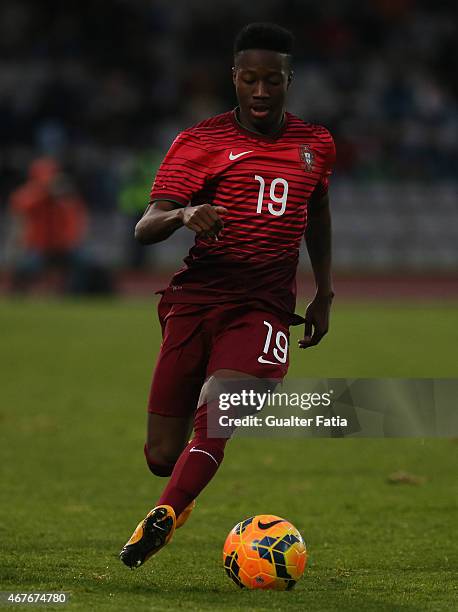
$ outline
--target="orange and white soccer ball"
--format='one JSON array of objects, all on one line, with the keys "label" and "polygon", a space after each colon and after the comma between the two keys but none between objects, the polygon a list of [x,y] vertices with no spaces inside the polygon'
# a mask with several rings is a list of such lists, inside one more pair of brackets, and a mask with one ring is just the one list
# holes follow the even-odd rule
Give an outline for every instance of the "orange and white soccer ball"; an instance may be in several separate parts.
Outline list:
[{"label": "orange and white soccer ball", "polygon": [[287,590],[292,589],[303,573],[307,562],[306,546],[300,533],[291,523],[284,519],[274,515],[258,515],[249,518],[237,524],[228,534],[223,549],[223,557],[224,567],[229,577],[241,588]]}]

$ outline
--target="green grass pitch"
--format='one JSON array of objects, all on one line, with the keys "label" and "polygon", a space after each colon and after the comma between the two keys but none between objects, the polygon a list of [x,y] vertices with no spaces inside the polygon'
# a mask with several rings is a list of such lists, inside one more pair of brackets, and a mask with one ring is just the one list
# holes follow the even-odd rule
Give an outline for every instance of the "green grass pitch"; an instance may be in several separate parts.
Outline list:
[{"label": "green grass pitch", "polygon": [[[68,610],[237,610],[396,611],[450,610],[456,607],[458,552],[456,524],[458,445],[456,440],[355,440],[239,439],[228,445],[226,459],[218,475],[200,497],[195,513],[166,549],[137,571],[129,571],[118,561],[117,554],[139,520],[153,504],[164,481],[149,474],[142,456],[147,388],[159,344],[159,333],[153,302],[52,302],[0,301],[1,343],[0,470],[0,590],[71,592]],[[455,304],[336,304],[330,334],[318,348],[300,352],[292,341],[291,376],[373,377],[394,376],[425,377],[457,377],[458,314]],[[285,593],[239,591],[222,570],[221,551],[227,532],[237,521],[257,513],[275,513],[291,520],[302,531],[310,552],[310,565],[294,591]],[[423,485],[389,485],[385,478],[395,470],[405,470],[425,478]]]}]

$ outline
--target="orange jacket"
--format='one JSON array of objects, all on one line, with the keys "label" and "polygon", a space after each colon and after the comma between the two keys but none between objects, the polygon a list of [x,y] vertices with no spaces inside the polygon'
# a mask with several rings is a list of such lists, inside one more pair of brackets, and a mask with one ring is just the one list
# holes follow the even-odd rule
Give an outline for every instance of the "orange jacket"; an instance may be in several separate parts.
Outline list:
[{"label": "orange jacket", "polygon": [[12,212],[21,216],[23,221],[23,234],[22,238],[24,246],[45,253],[71,250],[82,242],[87,228],[87,216],[85,204],[80,198],[74,195],[53,196],[47,187],[34,180],[30,180],[14,192],[11,197],[10,204]]}]

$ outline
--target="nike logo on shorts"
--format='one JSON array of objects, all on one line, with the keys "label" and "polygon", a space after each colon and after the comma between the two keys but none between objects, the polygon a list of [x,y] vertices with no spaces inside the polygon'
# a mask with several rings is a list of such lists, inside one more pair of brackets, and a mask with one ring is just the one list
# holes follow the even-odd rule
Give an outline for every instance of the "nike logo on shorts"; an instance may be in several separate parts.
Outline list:
[{"label": "nike logo on shorts", "polygon": [[253,152],[253,151],[249,150],[251,151],[247,151],[236,154],[233,154],[232,151],[229,153],[229,159],[231,160],[235,160],[239,158],[240,157]]},{"label": "nike logo on shorts", "polygon": [[278,362],[276,362],[270,361],[261,356],[257,358],[259,363],[275,365],[282,365]]}]

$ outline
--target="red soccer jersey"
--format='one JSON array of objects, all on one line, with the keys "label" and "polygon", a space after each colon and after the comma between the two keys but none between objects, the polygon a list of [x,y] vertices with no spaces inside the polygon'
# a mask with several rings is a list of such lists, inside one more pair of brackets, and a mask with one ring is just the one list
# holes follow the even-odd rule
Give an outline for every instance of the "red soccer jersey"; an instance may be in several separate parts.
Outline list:
[{"label": "red soccer jersey", "polygon": [[223,206],[229,211],[223,216],[224,227],[216,241],[197,237],[185,261],[185,267],[177,272],[165,292],[166,301],[174,303],[213,303],[231,301],[246,303],[260,303],[269,309],[286,314],[292,323],[301,321],[294,315],[296,296],[296,273],[300,246],[307,222],[307,204],[312,194],[325,195],[335,159],[333,138],[325,127],[306,123],[288,112],[280,132],[274,138],[266,137],[244,129],[237,120],[234,110],[203,121],[177,135],[159,170],[152,188],[150,201],[169,200],[183,206],[207,203]]}]

